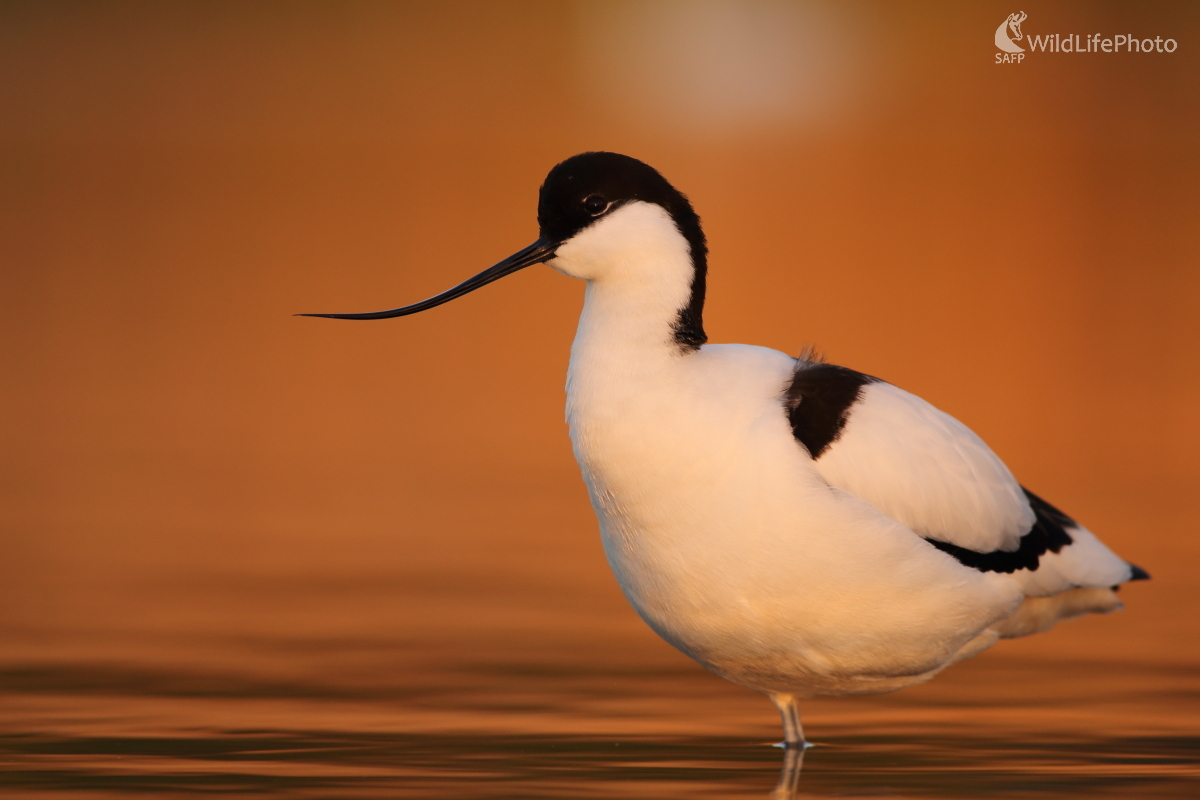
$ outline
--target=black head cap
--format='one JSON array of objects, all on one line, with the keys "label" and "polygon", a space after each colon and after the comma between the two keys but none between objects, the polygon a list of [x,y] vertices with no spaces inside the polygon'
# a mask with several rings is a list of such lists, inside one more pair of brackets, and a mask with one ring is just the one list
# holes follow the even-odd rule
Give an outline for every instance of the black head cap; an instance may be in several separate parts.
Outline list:
[{"label": "black head cap", "polygon": [[685,350],[697,349],[708,340],[703,328],[702,315],[705,294],[707,246],[699,219],[686,197],[649,165],[628,156],[609,152],[587,152],[570,158],[555,166],[548,174],[540,190],[538,212],[538,221],[542,237],[548,241],[564,242],[590,225],[628,202],[639,201],[657,204],[666,210],[689,245],[694,272],[689,302],[680,311],[674,326],[674,339]]}]

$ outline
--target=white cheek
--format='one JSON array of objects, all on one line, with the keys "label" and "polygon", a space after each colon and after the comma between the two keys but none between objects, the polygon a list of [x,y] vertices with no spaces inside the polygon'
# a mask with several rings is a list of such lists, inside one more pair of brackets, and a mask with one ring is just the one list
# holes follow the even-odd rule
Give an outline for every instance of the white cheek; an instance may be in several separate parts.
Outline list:
[{"label": "white cheek", "polygon": [[548,263],[551,267],[568,276],[589,280],[605,277],[611,270],[607,266],[610,261],[615,238],[620,239],[620,230],[626,227],[626,221],[612,214],[597,221],[558,248],[555,259]]},{"label": "white cheek", "polygon": [[548,266],[565,275],[588,280],[615,278],[632,266],[629,254],[639,252],[643,257],[664,249],[677,250],[681,245],[686,253],[686,243],[665,210],[655,204],[632,202],[603,217],[559,247],[555,258],[547,262]]},{"label": "white cheek", "polygon": [[586,252],[578,244],[579,235],[558,248],[555,257],[545,263],[554,270],[566,276],[587,280],[593,277],[586,268],[590,259],[586,259]]},{"label": "white cheek", "polygon": [[556,256],[555,258],[544,263],[555,271],[569,277],[578,278],[582,276],[574,274],[570,271],[566,261]]}]

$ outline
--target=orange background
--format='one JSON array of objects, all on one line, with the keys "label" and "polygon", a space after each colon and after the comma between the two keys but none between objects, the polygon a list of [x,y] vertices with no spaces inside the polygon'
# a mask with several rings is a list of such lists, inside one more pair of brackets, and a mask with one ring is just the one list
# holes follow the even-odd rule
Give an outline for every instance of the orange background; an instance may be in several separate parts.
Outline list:
[{"label": "orange background", "polygon": [[693,15],[677,3],[27,3],[0,7],[0,237],[5,307],[0,626],[7,661],[201,659],[216,641],[306,640],[342,652],[385,638],[422,651],[606,646],[676,659],[627,609],[607,569],[562,419],[563,381],[583,285],[537,267],[420,317],[366,324],[295,318],[293,312],[370,311],[433,295],[534,240],[537,185],[554,162],[587,149],[617,150],[650,162],[693,199],[712,247],[707,325],[712,340],[766,344],[793,353],[814,342],[833,360],[888,379],[954,414],[986,439],[1025,484],[1075,516],[1156,579],[1125,590],[1128,611],[1006,646],[1013,653],[1197,663],[1197,458],[1200,183],[1200,5],[1045,3],[1029,10],[1025,33],[1123,31],[1176,37],[1175,54],[1033,54],[1017,66],[993,64],[995,26],[1012,9],[1003,4],[763,3]]}]

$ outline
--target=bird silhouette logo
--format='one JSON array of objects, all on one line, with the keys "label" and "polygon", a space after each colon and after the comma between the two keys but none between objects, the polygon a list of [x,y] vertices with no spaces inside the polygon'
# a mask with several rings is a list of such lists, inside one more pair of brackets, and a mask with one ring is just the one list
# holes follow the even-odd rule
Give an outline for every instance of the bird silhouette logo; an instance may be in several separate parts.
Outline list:
[{"label": "bird silhouette logo", "polygon": [[[1018,41],[1022,39],[1022,35],[1020,27],[1021,23],[1027,19],[1027,15],[1023,12],[1012,13],[1000,24],[995,33],[995,44],[999,49],[1008,53],[1023,53],[1024,49],[1015,43],[1014,39]],[[1008,35],[1011,28],[1013,36]]]}]

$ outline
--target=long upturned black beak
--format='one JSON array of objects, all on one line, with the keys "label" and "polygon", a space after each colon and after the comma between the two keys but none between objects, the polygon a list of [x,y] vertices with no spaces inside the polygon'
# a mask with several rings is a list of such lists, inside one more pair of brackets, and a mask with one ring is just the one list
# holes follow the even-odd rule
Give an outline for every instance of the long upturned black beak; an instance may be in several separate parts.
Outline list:
[{"label": "long upturned black beak", "polygon": [[560,243],[540,238],[532,244],[471,278],[444,292],[428,299],[411,305],[384,311],[360,313],[340,313],[296,314],[302,316],[357,320],[368,320],[383,319],[414,314],[437,306],[462,296],[503,277],[529,266],[547,261],[554,257]]}]

